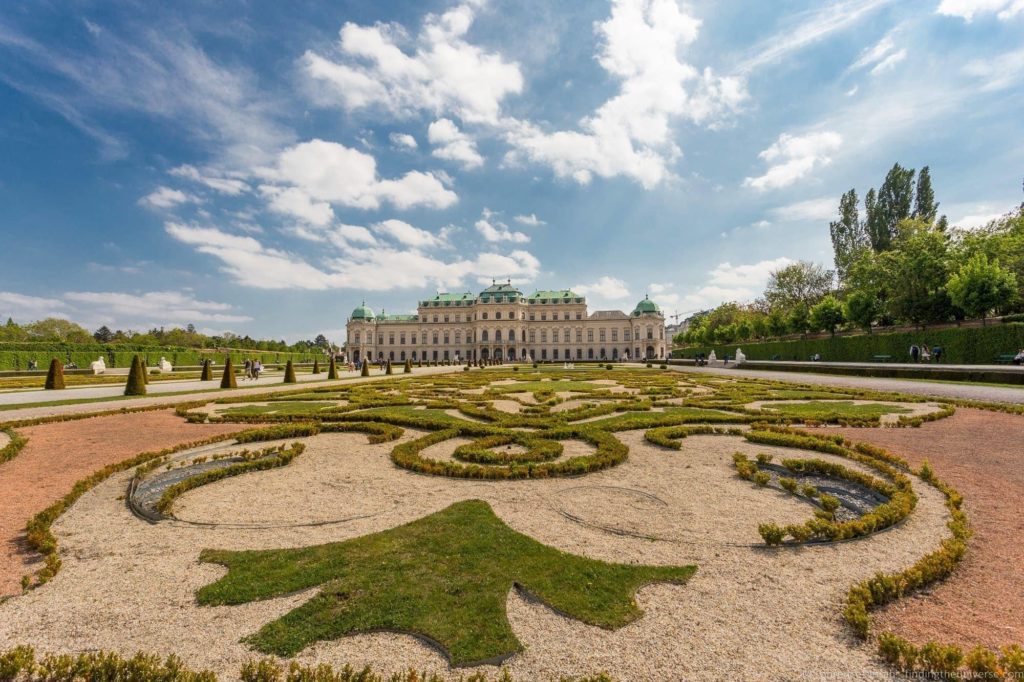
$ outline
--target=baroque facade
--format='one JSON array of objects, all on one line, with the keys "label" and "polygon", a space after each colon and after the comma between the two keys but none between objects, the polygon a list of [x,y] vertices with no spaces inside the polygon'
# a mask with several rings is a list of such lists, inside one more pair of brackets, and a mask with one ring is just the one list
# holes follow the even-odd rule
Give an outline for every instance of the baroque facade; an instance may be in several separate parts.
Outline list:
[{"label": "baroque facade", "polygon": [[346,324],[347,338],[346,345],[347,357],[358,364],[361,360],[426,361],[497,359],[508,361],[619,361],[666,358],[665,318],[657,305],[646,297],[638,303],[630,314],[620,311],[596,311],[588,314],[585,298],[569,290],[537,291],[527,297],[508,281],[494,284],[479,293],[439,293],[431,299],[420,301],[415,315],[376,314],[365,303],[354,309]]}]

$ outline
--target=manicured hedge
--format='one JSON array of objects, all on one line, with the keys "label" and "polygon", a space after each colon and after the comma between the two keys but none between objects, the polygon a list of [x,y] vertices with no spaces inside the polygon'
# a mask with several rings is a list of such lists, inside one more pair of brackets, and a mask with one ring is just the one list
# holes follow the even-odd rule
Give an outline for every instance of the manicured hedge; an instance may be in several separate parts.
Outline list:
[{"label": "manicured hedge", "polygon": [[[912,344],[943,347],[941,362],[945,364],[991,364],[998,355],[1014,354],[1024,346],[1024,323],[1006,324],[995,324],[985,327],[956,328],[882,334],[867,334],[852,336],[758,343],[746,342],[712,346],[719,359],[726,355],[733,356],[740,347],[749,360],[770,360],[777,356],[782,360],[797,360],[804,361],[819,353],[822,361],[854,362],[871,362],[874,355],[890,355],[893,362],[910,362],[909,349]],[[709,353],[712,347],[692,347],[673,351],[673,357],[692,358],[698,353]]]},{"label": "manicured hedge", "polygon": [[[211,358],[221,362],[227,353],[223,351],[205,351],[195,348],[139,346],[130,344],[102,345],[18,342],[12,343],[0,343],[0,370],[26,370],[29,360],[36,360],[41,368],[46,368],[51,358],[57,358],[62,363],[67,362],[68,357],[81,368],[85,368],[102,356],[108,367],[130,367],[133,357],[137,355],[152,368],[156,366],[162,356],[176,366],[199,366],[204,359]],[[250,351],[239,349],[231,349],[230,354],[234,363],[244,363],[245,359],[258,359],[265,364],[285,363],[289,359],[297,363],[309,363],[316,357],[315,353],[280,352],[272,351]]]}]

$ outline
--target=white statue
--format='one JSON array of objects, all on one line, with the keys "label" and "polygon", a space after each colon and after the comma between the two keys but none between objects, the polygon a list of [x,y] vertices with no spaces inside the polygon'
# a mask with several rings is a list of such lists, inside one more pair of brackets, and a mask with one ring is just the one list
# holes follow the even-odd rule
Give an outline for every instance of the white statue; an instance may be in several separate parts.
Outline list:
[{"label": "white statue", "polygon": [[165,372],[169,373],[173,371],[173,367],[171,363],[167,361],[165,357],[161,357],[158,366],[161,372]]},{"label": "white statue", "polygon": [[735,356],[735,360],[737,364],[743,363],[746,359],[745,355],[739,347],[737,349]]},{"label": "white statue", "polygon": [[106,368],[104,357],[100,356],[97,360],[91,363],[91,368],[94,374],[102,374],[105,372]]},{"label": "white statue", "polygon": [[712,349],[708,355],[708,362],[715,362],[717,359],[714,349],[713,351]]}]

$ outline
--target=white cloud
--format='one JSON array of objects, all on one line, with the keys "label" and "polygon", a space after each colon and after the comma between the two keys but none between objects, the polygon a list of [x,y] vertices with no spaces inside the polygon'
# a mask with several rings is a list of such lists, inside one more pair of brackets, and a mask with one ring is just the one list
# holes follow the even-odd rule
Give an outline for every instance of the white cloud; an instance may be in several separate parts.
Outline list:
[{"label": "white cloud", "polygon": [[185,203],[198,202],[200,198],[182,191],[164,186],[160,186],[151,193],[143,197],[139,201],[140,204],[151,208],[162,209],[170,209]]},{"label": "white cloud", "polygon": [[414,226],[406,222],[395,219],[388,219],[374,225],[373,230],[396,241],[400,244],[414,249],[433,248],[448,246],[445,238]]},{"label": "white cloud", "polygon": [[1012,204],[995,201],[974,202],[952,203],[943,206],[943,210],[948,216],[951,225],[965,229],[973,229],[984,226],[991,221],[1001,217],[1015,208]]},{"label": "white cloud", "polygon": [[989,59],[978,59],[968,62],[963,68],[964,73],[982,81],[981,90],[985,92],[1004,90],[1018,83],[1024,76],[1024,49],[1004,53]]},{"label": "white cloud", "polygon": [[897,49],[898,32],[894,29],[888,33],[873,46],[865,49],[854,63],[849,67],[848,72],[870,67],[869,75],[876,76],[892,69],[906,58],[908,53],[906,48]]},{"label": "white cloud", "polygon": [[972,21],[976,15],[980,15],[996,13],[998,20],[1007,21],[1024,11],[1024,0],[942,0],[936,11],[939,14],[961,18],[968,22]]},{"label": "white cloud", "polygon": [[484,160],[478,151],[475,142],[458,128],[454,122],[445,117],[431,123],[428,129],[428,140],[435,147],[431,154],[435,157],[460,162],[465,169],[477,168],[483,165]]},{"label": "white cloud", "polygon": [[418,148],[418,144],[415,138],[411,134],[393,132],[388,136],[393,146],[400,149],[412,150]]},{"label": "white cloud", "polygon": [[592,296],[604,300],[619,300],[629,298],[630,294],[627,284],[623,280],[609,276],[602,276],[595,282],[588,284],[580,284],[574,285],[571,289],[585,296]]},{"label": "white cloud", "polygon": [[0,291],[0,324],[10,317],[23,323],[49,317],[67,317],[64,302],[58,299],[21,294],[14,292]]},{"label": "white cloud", "polygon": [[532,213],[528,215],[516,215],[514,218],[515,221],[526,226],[535,227],[546,225],[545,221],[539,219],[535,214]]},{"label": "white cloud", "polygon": [[759,154],[759,158],[771,164],[762,176],[745,178],[743,185],[762,191],[790,186],[806,176],[816,169],[831,163],[831,154],[842,145],[842,137],[834,131],[821,131],[800,136],[787,133],[781,134],[776,142]]},{"label": "white cloud", "polygon": [[361,226],[347,225],[339,225],[333,234],[339,239],[342,240],[341,245],[346,248],[352,244],[360,244],[372,246],[378,242],[371,232],[366,228]]},{"label": "white cloud", "polygon": [[[504,61],[503,57],[466,42],[465,37],[475,17],[477,1],[460,5],[440,15],[429,14],[418,37],[410,40],[400,25],[379,23],[369,27],[347,22],[341,29],[337,61],[310,51],[305,54],[302,61],[306,74],[319,86],[321,100],[336,102],[350,110],[377,106],[397,116],[406,116],[425,110],[437,115],[452,114],[467,122],[497,122],[502,99],[522,90],[523,79],[517,64]],[[411,54],[402,49],[411,42]]]},{"label": "white cloud", "polygon": [[217,323],[236,323],[250,321],[251,317],[235,313],[232,305],[218,302],[198,300],[192,294],[174,291],[158,291],[137,294],[118,292],[69,292],[64,294],[64,299],[71,302],[77,310],[87,309],[87,314],[107,316],[111,321],[136,321],[147,320],[173,324],[185,324],[198,322]]},{"label": "white cloud", "polygon": [[671,311],[677,308],[681,300],[681,296],[676,290],[675,284],[670,282],[663,283],[652,283],[648,285],[647,293],[651,300],[655,301],[667,314]]},{"label": "white cloud", "polygon": [[758,295],[767,283],[770,273],[794,262],[785,256],[774,259],[760,261],[756,263],[735,266],[728,262],[721,263],[708,273],[707,284],[695,292],[683,296],[678,305],[686,314],[710,308],[729,301],[749,301]]},{"label": "white cloud", "polygon": [[249,186],[243,181],[237,178],[227,177],[205,171],[201,171],[194,166],[186,164],[172,169],[168,172],[173,176],[185,178],[200,183],[217,191],[232,196],[237,196],[248,190]]},{"label": "white cloud", "polygon": [[485,207],[481,218],[475,223],[475,227],[487,242],[492,242],[509,241],[515,243],[525,243],[530,241],[530,236],[522,232],[510,230],[506,224],[496,219],[496,214]]},{"label": "white cloud", "polygon": [[768,213],[774,222],[814,222],[832,220],[838,215],[838,198],[826,196],[814,199],[800,201],[770,209]]},{"label": "white cloud", "polygon": [[870,13],[890,3],[894,0],[842,0],[796,14],[794,20],[782,27],[780,31],[764,40],[753,47],[750,54],[738,66],[738,70],[744,73],[768,64],[776,63],[789,54],[822,40],[835,33],[846,29]]},{"label": "white cloud", "polygon": [[378,176],[376,162],[373,156],[338,143],[315,139],[288,148],[280,153],[275,166],[261,171],[264,176],[282,186],[293,186],[306,194],[310,200],[363,209],[376,209],[385,201],[400,209],[421,206],[431,208],[446,208],[457,202],[457,194],[445,187],[438,175],[429,172],[411,171],[396,179],[382,179]]},{"label": "white cloud", "polygon": [[547,132],[531,122],[506,120],[506,140],[516,149],[505,158],[512,164],[524,158],[551,166],[556,174],[586,185],[595,174],[602,177],[627,176],[649,189],[670,177],[669,165],[682,154],[674,142],[673,124],[680,121],[713,126],[719,125],[726,116],[738,110],[748,95],[742,78],[717,76],[709,69],[700,70],[680,59],[679,52],[697,39],[700,21],[682,10],[675,0],[613,0],[611,17],[596,26],[602,42],[597,62],[619,83],[619,92],[580,122],[580,130]]},{"label": "white cloud", "polygon": [[268,201],[268,206],[272,211],[282,214],[296,217],[316,227],[323,227],[334,221],[334,213],[329,203],[320,201],[315,201],[304,191],[296,187],[285,188],[269,185],[260,185],[259,190]]}]

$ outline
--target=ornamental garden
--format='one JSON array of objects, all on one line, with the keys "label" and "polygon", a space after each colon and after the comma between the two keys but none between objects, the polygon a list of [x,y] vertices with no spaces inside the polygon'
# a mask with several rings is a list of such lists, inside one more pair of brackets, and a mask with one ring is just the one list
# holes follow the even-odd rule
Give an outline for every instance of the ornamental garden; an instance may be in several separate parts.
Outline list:
[{"label": "ornamental garden", "polygon": [[[893,608],[910,609],[957,570],[970,548],[971,527],[962,495],[929,460],[912,463],[856,433],[927,432],[962,409],[994,415],[1017,408],[642,367],[517,365],[310,386],[294,390],[181,404],[175,418],[220,433],[164,450],[140,453],[97,472],[27,523],[25,549],[42,557],[22,580],[24,592],[0,604],[0,679],[214,679],[280,680],[469,679],[560,680],[795,679],[810,672],[868,679],[896,671],[1021,673],[1024,654],[1011,640],[970,648],[946,640],[914,641],[887,629]],[[26,435],[19,426],[2,435],[0,458],[16,461]]]}]

